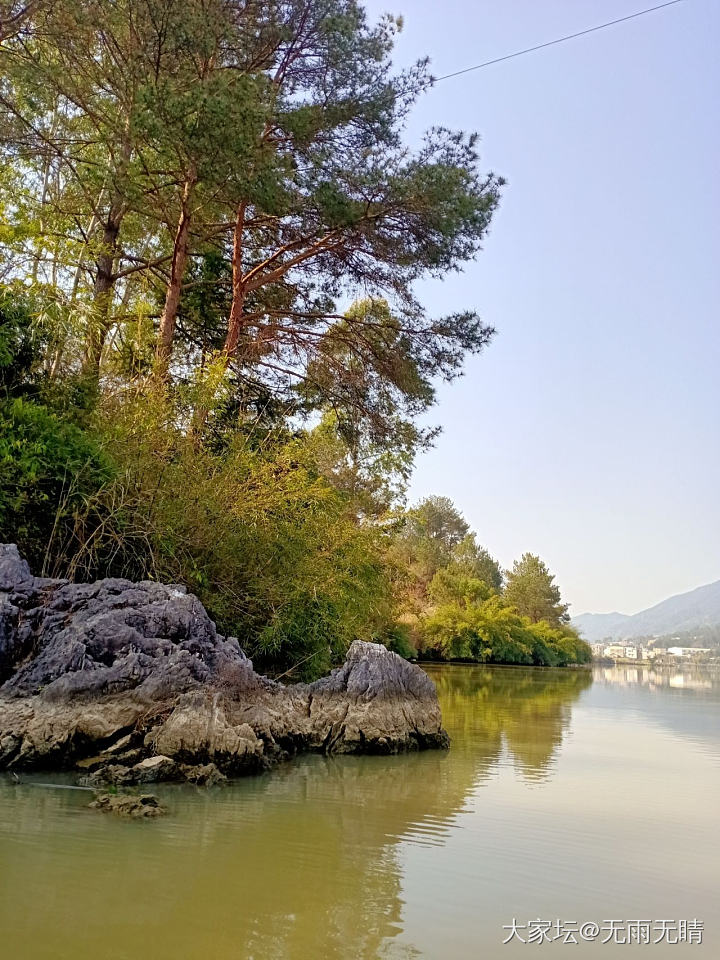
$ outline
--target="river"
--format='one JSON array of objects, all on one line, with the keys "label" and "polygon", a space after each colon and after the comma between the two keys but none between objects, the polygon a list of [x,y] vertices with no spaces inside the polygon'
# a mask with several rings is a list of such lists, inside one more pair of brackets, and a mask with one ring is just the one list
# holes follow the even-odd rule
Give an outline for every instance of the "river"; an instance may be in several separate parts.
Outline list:
[{"label": "river", "polygon": [[[720,797],[720,683],[691,670],[662,673],[627,666],[584,671],[445,665],[427,668],[438,688],[452,750],[397,757],[300,758],[267,774],[211,790],[166,785],[156,789],[171,810],[167,818],[133,823],[87,809],[88,793],[37,785],[72,783],[61,776],[24,776],[20,785],[0,775],[0,956],[9,960],[313,960],[422,957],[437,960],[530,956],[540,948],[546,957],[608,957],[640,952],[649,956],[720,957],[718,801]],[[621,945],[625,923],[647,921],[652,947]],[[702,943],[682,942],[700,929],[694,920],[703,921]],[[539,928],[546,943],[531,942]]]}]

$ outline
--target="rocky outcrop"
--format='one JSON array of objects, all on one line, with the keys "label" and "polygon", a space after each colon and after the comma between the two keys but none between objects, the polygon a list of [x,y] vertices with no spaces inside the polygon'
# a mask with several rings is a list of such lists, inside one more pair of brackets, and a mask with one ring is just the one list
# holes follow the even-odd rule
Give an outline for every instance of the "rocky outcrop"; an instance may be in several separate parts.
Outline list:
[{"label": "rocky outcrop", "polygon": [[77,768],[96,782],[145,783],[160,779],[186,778],[203,783],[237,773],[257,771],[300,750],[334,753],[386,753],[447,746],[434,685],[423,671],[377,644],[355,641],[343,665],[315,683],[285,686],[257,674],[235,638],[220,636],[200,601],[180,586],[112,579],[83,584],[34,577],[14,545],[0,545],[0,768]]},{"label": "rocky outcrop", "polygon": [[150,794],[134,795],[100,794],[88,806],[95,809],[134,819],[154,817],[160,816],[166,813],[166,809],[155,796]]}]

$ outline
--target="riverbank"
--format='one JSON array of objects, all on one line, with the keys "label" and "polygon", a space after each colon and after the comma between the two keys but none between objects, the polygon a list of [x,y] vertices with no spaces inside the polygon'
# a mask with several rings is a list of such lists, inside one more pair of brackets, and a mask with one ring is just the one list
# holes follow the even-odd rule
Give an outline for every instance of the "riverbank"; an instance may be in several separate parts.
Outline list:
[{"label": "riverbank", "polygon": [[13,545],[0,546],[0,769],[73,770],[98,782],[145,783],[168,778],[202,782],[218,772],[230,776],[260,771],[300,752],[388,754],[448,746],[434,685],[425,672],[378,644],[357,641],[350,647],[344,664],[314,683],[286,686],[257,674],[235,638],[220,636],[199,600],[176,585],[108,579],[86,584],[34,577]]},{"label": "riverbank", "polygon": [[425,659],[419,658],[414,661],[425,669],[435,666],[452,666],[489,667],[527,669],[546,671],[552,671],[559,670],[563,671],[572,670],[591,672],[596,661],[591,661],[580,663],[569,663],[561,665],[541,664],[535,664],[529,665],[525,663],[494,661],[481,661],[461,658],[444,660],[436,659]]}]

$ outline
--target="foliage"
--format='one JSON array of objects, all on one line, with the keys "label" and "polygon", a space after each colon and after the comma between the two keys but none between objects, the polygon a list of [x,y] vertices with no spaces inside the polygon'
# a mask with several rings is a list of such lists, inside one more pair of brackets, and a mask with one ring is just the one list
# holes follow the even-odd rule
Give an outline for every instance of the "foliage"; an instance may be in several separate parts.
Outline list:
[{"label": "foliage", "polygon": [[378,531],[357,524],[350,500],[327,481],[317,470],[313,435],[269,437],[263,445],[255,444],[252,431],[239,431],[214,450],[176,427],[184,412],[179,404],[172,407],[164,396],[141,395],[102,409],[101,423],[106,445],[120,469],[116,481],[99,492],[96,510],[113,518],[105,527],[88,526],[83,550],[69,561],[85,577],[96,569],[183,583],[199,595],[222,631],[239,636],[244,647],[266,668],[277,671],[293,668],[292,679],[324,673],[356,637],[370,639],[381,630],[390,607]]},{"label": "foliage", "polygon": [[34,367],[40,356],[40,348],[37,342],[37,331],[32,324],[32,315],[24,298],[12,294],[10,288],[0,288],[0,389],[6,396],[18,393],[26,386],[32,377]]},{"label": "foliage", "polygon": [[77,578],[114,575],[182,582],[200,596],[224,633],[237,634],[263,667],[296,679],[325,672],[355,638],[380,638],[403,657],[415,656],[418,648],[435,657],[556,665],[583,661],[584,648],[566,625],[530,622],[502,596],[502,571],[447,497],[431,497],[405,512],[397,507],[411,463],[410,451],[376,446],[360,420],[353,434],[330,412],[313,429],[293,430],[281,413],[272,419],[239,402],[231,373],[224,364],[210,364],[171,391],[153,380],[100,396],[94,411],[81,401],[80,380],[54,381],[45,374],[40,300],[5,289],[0,300],[0,359],[4,397],[0,406],[0,536],[17,542],[37,568]]},{"label": "foliage", "polygon": [[553,625],[558,627],[569,622],[568,607],[561,602],[560,592],[545,563],[536,555],[525,553],[513,566],[512,570],[508,572],[505,590],[505,597],[521,614],[527,617],[533,622],[544,620]]},{"label": "foliage", "polygon": [[113,463],[96,440],[79,427],[56,415],[45,406],[20,398],[0,401],[0,539],[16,543],[36,569],[44,570],[53,551],[72,540],[77,514],[85,510],[88,502],[113,476]]},{"label": "foliage", "polygon": [[419,420],[435,402],[436,383],[459,376],[466,355],[482,350],[494,334],[472,308],[430,317],[414,294],[416,281],[458,270],[478,254],[499,201],[503,179],[480,170],[477,134],[432,128],[414,150],[404,144],[403,129],[410,110],[430,81],[425,60],[395,72],[391,58],[400,21],[387,16],[372,24],[359,0],[65,0],[25,4],[0,30],[0,538],[17,542],[37,568],[77,579],[113,575],[181,582],[200,596],[224,633],[236,634],[262,666],[295,679],[323,673],[355,638],[379,638],[406,657],[422,647],[440,656],[547,663],[580,657],[551,584],[541,591],[546,606],[529,609],[528,575],[514,570],[503,597],[503,572],[447,497],[432,497],[405,511],[405,491],[416,453],[436,435]]},{"label": "foliage", "polygon": [[398,517],[398,530],[392,550],[392,558],[398,570],[398,576],[404,583],[400,589],[411,609],[424,597],[431,581],[438,569],[450,562],[453,551],[469,533],[469,526],[447,497],[430,496]]},{"label": "foliage", "polygon": [[[559,592],[542,562],[528,554],[516,565],[512,591],[505,585],[500,565],[478,541],[465,520],[447,498],[431,497],[407,511],[389,553],[395,567],[394,586],[400,622],[404,624],[415,646],[425,657],[552,666],[589,662],[591,652],[561,616],[567,608],[561,603]],[[545,607],[552,619],[529,616],[516,606],[520,591],[529,578],[534,587],[538,575],[552,604]],[[529,567],[534,577],[523,576]]]},{"label": "foliage", "polygon": [[385,644],[392,652],[396,653],[406,659],[415,659],[417,656],[417,651],[412,643],[409,629],[404,624],[393,624],[382,639]]},{"label": "foliage", "polygon": [[493,590],[500,591],[503,586],[503,574],[499,564],[486,549],[476,543],[476,534],[470,533],[452,548],[450,565],[456,570],[483,582]]},{"label": "foliage", "polygon": [[440,496],[432,496],[425,499],[407,513],[406,522],[408,540],[436,545],[439,556],[447,556],[450,551],[464,540],[469,533],[469,525],[453,505],[449,498]]},{"label": "foliage", "polygon": [[433,604],[422,620],[424,642],[433,654],[448,659],[469,659],[483,662],[533,664],[547,666],[562,666],[590,661],[589,650],[570,627],[556,628],[543,621],[534,623],[517,612],[502,595],[496,593],[483,581],[446,569],[438,571],[431,584],[429,594]]}]

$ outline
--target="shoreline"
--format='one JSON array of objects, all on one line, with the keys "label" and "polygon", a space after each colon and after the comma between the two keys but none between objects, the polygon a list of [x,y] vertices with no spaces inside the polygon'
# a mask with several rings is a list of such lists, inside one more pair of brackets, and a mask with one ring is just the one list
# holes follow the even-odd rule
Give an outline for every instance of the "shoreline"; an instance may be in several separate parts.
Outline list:
[{"label": "shoreline", "polygon": [[425,671],[378,644],[355,640],[342,665],[313,683],[285,686],[257,673],[236,638],[221,636],[199,600],[179,586],[111,579],[82,584],[34,577],[14,545],[0,545],[0,769],[78,769],[95,783],[143,783],[182,778],[201,783],[230,775],[258,772],[303,752],[390,754],[413,750],[448,748],[434,684]]}]

